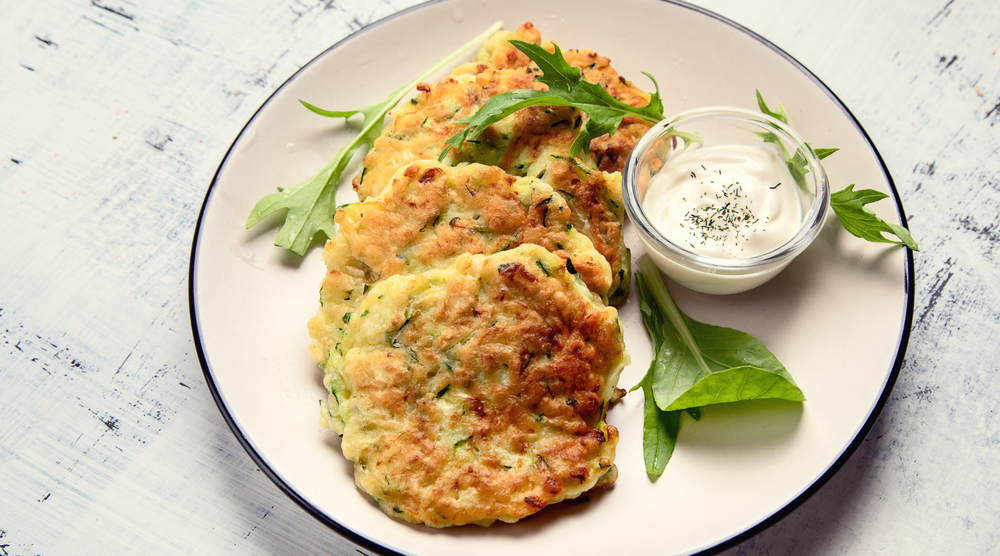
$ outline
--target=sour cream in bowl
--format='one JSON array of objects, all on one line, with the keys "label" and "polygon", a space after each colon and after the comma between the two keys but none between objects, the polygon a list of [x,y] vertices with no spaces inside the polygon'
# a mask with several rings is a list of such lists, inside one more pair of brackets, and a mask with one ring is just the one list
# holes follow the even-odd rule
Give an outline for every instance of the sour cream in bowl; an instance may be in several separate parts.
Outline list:
[{"label": "sour cream in bowl", "polygon": [[625,164],[623,175],[623,194],[627,212],[646,248],[647,254],[665,274],[690,289],[711,294],[732,294],[755,288],[774,277],[813,241],[824,224],[829,208],[829,184],[819,159],[802,137],[783,122],[761,113],[730,107],[710,107],[687,112],[655,124],[635,146]]}]

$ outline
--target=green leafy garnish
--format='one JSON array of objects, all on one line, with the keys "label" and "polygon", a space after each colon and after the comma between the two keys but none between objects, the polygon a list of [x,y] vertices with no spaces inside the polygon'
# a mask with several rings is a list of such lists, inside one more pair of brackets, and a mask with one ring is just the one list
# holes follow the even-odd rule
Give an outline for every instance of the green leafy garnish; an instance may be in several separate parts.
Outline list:
[{"label": "green leafy garnish", "polygon": [[[852,234],[871,242],[881,242],[905,245],[914,251],[919,251],[918,245],[907,229],[899,225],[889,223],[879,218],[870,210],[865,208],[866,204],[873,203],[889,196],[884,193],[869,189],[854,191],[854,183],[846,188],[831,195],[831,206],[845,228]],[[895,235],[900,241],[890,240],[884,236],[883,232]]]},{"label": "green leafy garnish", "polygon": [[[853,235],[871,242],[890,243],[904,245],[914,251],[919,251],[918,245],[906,228],[886,222],[863,206],[888,197],[888,195],[871,189],[853,191],[854,183],[846,188],[831,195],[831,206],[844,227]],[[790,172],[800,186],[804,186],[804,175],[808,173],[806,159],[799,149],[792,156],[788,153],[780,139],[773,133],[763,132],[756,134],[768,142],[774,143],[780,146],[786,157],[786,162]],[[788,119],[783,105],[779,103],[776,110],[770,110],[758,89],[756,93],[759,108],[762,112],[788,125]],[[819,148],[813,150],[818,159],[823,159],[840,150],[835,148]],[[900,241],[891,240],[883,236],[883,232],[895,235]]]},{"label": "green leafy garnish", "polygon": [[[789,172],[801,188],[805,188],[805,176],[808,172],[806,156],[798,149],[793,153],[788,152],[783,142],[774,132],[754,132],[766,142],[770,142],[779,146],[784,154]],[[790,125],[788,120],[786,111],[780,102],[775,110],[771,110],[767,105],[762,97],[761,93],[757,89],[756,94],[759,109],[764,113],[780,121],[786,125]],[[840,149],[823,148],[813,150],[818,159],[822,160]]]},{"label": "green leafy garnish", "polygon": [[283,224],[276,237],[275,244],[303,256],[316,235],[321,232],[328,238],[335,236],[334,213],[336,209],[334,195],[344,170],[358,149],[363,145],[371,145],[381,132],[386,114],[418,84],[440,70],[474,46],[480,44],[503,26],[498,22],[489,29],[407,84],[393,92],[382,102],[347,111],[336,111],[324,110],[300,100],[305,107],[322,116],[348,119],[357,114],[362,114],[364,123],[358,135],[340,149],[334,158],[313,177],[293,187],[278,188],[278,192],[267,195],[256,203],[247,220],[246,227],[250,228],[272,213],[286,210]]},{"label": "green leafy garnish", "polygon": [[776,119],[788,125],[788,120],[786,111],[781,103],[777,105],[776,110],[769,109],[762,96],[759,90],[756,90],[756,96],[759,108],[763,113]]},{"label": "green leafy garnish", "polygon": [[711,404],[770,398],[801,402],[806,398],[786,369],[760,341],[741,331],[698,322],[684,314],[673,301],[658,270],[647,255],[639,261],[640,271],[637,275],[637,285],[643,319],[653,342],[654,357],[645,377],[633,389],[641,388],[646,396],[644,426],[644,458],[648,474],[655,476],[661,474],[673,451],[680,425],[680,411],[690,411]]},{"label": "green leafy garnish", "polygon": [[669,356],[668,347],[664,339],[665,325],[663,312],[659,310],[640,275],[637,284],[639,291],[640,309],[645,326],[652,340],[654,356],[649,369],[639,384],[631,390],[641,388],[644,396],[643,447],[644,461],[648,474],[658,476],[662,473],[674,450],[679,431],[681,410],[663,411],[656,405],[652,388],[657,362]]},{"label": "green leafy garnish", "polygon": [[662,474],[673,453],[679,432],[681,414],[681,410],[665,411],[658,408],[654,400],[651,386],[652,382],[652,375],[648,373],[640,384],[644,397],[643,446],[644,463],[648,474],[652,476],[658,476]]},{"label": "green leafy garnish", "polygon": [[532,106],[568,106],[576,108],[587,114],[588,120],[570,147],[570,155],[575,156],[589,147],[591,140],[616,131],[625,116],[636,117],[650,124],[654,124],[664,119],[662,102],[659,93],[658,84],[650,74],[643,72],[652,81],[656,91],[645,106],[637,108],[624,103],[614,97],[601,86],[583,79],[580,69],[569,65],[557,45],[551,54],[539,45],[511,39],[512,44],[537,64],[542,73],[536,80],[549,86],[547,92],[528,89],[510,91],[493,96],[472,116],[456,121],[468,127],[449,139],[439,158],[442,162],[451,148],[461,150],[463,143],[476,141],[489,126],[524,108]]}]

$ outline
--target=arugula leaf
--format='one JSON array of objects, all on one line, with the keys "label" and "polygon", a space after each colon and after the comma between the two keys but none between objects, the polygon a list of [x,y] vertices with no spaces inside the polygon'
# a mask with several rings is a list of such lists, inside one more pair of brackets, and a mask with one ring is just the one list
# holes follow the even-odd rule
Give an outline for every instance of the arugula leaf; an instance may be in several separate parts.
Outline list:
[{"label": "arugula leaf", "polygon": [[382,103],[343,113],[350,115],[362,112],[366,123],[359,135],[342,147],[332,161],[310,179],[290,188],[279,188],[278,192],[267,195],[256,203],[247,219],[246,228],[251,227],[267,216],[280,210],[287,209],[284,223],[276,236],[275,245],[288,249],[299,255],[304,255],[316,234],[322,232],[329,238],[335,236],[335,228],[332,216],[336,209],[334,195],[342,173],[354,154],[362,144],[370,144],[379,135],[384,117],[387,111],[399,101],[393,95]]},{"label": "arugula leaf", "polygon": [[806,398],[786,369],[762,343],[746,333],[728,328],[702,323],[688,317],[676,306],[664,284],[660,272],[647,255],[639,261],[640,271],[637,275],[637,285],[643,319],[654,345],[654,358],[646,375],[634,389],[642,387],[646,400],[644,415],[644,458],[648,474],[660,475],[676,444],[681,410],[692,410],[710,404],[768,398],[802,402]]},{"label": "arugula leaf", "polygon": [[[778,145],[783,153],[790,173],[800,187],[805,189],[805,176],[808,172],[808,164],[805,156],[800,149],[796,149],[795,154],[790,154],[786,148],[783,141],[773,132],[753,132],[765,141]],[[759,90],[755,90],[759,109],[764,113],[790,126],[784,106],[780,102],[775,110],[771,110],[765,102]],[[834,148],[813,149],[818,159],[822,160],[840,149]]]},{"label": "arugula leaf", "polygon": [[788,125],[788,121],[787,114],[783,106],[783,104],[779,103],[774,111],[770,110],[764,100],[759,90],[756,90],[756,95],[759,109],[765,114],[770,116]]},{"label": "arugula leaf", "polygon": [[332,111],[322,109],[300,100],[305,107],[322,116],[349,118],[357,114],[363,115],[363,127],[356,137],[340,149],[334,158],[313,177],[295,186],[287,188],[278,187],[278,192],[267,195],[256,203],[247,219],[246,227],[250,228],[272,213],[286,210],[283,224],[276,237],[275,245],[288,249],[299,255],[304,255],[316,234],[323,232],[328,239],[336,234],[333,216],[336,209],[334,195],[344,170],[358,149],[363,145],[371,145],[380,134],[387,113],[416,86],[476,45],[480,44],[503,26],[498,22],[409,83],[393,92],[382,102],[347,111]]},{"label": "arugula leaf", "polygon": [[547,91],[525,89],[506,92],[493,96],[472,116],[457,121],[461,124],[468,124],[465,129],[451,137],[438,159],[442,162],[451,148],[460,150],[466,141],[475,141],[489,126],[522,109],[531,106],[569,106],[577,108],[587,114],[588,120],[571,145],[570,155],[575,156],[588,148],[592,139],[615,132],[625,116],[633,116],[652,124],[664,119],[662,102],[656,80],[648,73],[643,73],[652,81],[656,91],[645,106],[635,107],[622,102],[614,97],[601,86],[583,79],[580,69],[569,65],[558,46],[554,45],[554,52],[550,53],[539,45],[511,39],[512,44],[536,63],[543,73],[535,80],[549,86]]},{"label": "arugula leaf", "polygon": [[[787,125],[790,125],[788,120],[786,111],[780,102],[777,106],[777,110],[773,111],[769,109],[760,92],[756,89],[756,95],[759,109],[764,113],[778,120]],[[812,150],[821,161],[839,150],[838,148],[818,148]],[[774,133],[764,139],[777,144],[784,150],[784,146]],[[801,165],[804,169],[805,161],[803,156]],[[797,150],[796,155],[800,154]],[[763,134],[757,134],[763,137]],[[787,158],[787,151],[785,151],[786,155]]]},{"label": "arugula leaf", "polygon": [[[886,198],[887,194],[874,190],[869,189],[854,191],[854,183],[846,188],[831,195],[831,206],[843,225],[849,232],[857,237],[873,242],[881,242],[905,245],[914,251],[919,251],[918,245],[906,228],[886,222],[878,217],[864,205]],[[901,241],[894,241],[883,236],[883,232],[895,235]]]},{"label": "arugula leaf", "polygon": [[838,148],[818,148],[813,150],[814,152],[820,160],[824,159],[839,150]]},{"label": "arugula leaf", "polygon": [[[918,245],[906,228],[886,222],[875,215],[872,211],[863,206],[885,198],[889,195],[873,190],[865,190],[853,191],[854,183],[846,188],[831,195],[831,206],[844,227],[853,235],[871,242],[891,243],[906,246],[915,251],[919,251]],[[774,133],[756,133],[765,140],[779,145],[785,154],[788,167],[792,175],[800,186],[804,186],[804,177],[807,172],[805,158],[799,150],[790,158],[782,143]],[[787,115],[782,104],[778,104],[775,110],[770,110],[758,89],[756,93],[759,108],[762,112],[775,118],[788,125]],[[818,158],[822,160],[839,150],[834,148],[813,149]],[[895,241],[882,236],[883,232],[895,235],[901,241]]]}]

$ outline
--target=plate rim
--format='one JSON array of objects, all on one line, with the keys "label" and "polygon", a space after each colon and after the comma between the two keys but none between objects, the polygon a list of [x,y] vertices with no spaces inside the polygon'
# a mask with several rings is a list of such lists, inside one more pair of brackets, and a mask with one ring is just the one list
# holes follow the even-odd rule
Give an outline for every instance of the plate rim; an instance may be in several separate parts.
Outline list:
[{"label": "plate rim", "polygon": [[[214,173],[199,210],[191,243],[188,273],[188,304],[193,340],[198,359],[213,399],[223,418],[240,444],[258,467],[281,491],[314,518],[346,539],[376,553],[388,556],[405,556],[343,525],[321,511],[291,487],[255,448],[243,432],[228,408],[216,382],[203,345],[196,301],[197,275],[197,255],[202,234],[203,221],[220,176],[237,144],[262,112],[282,90],[318,61],[350,41],[386,23],[432,5],[458,0],[429,0],[396,12],[360,28],[321,51],[291,75],[269,95],[243,126],[226,151]],[[911,331],[915,300],[915,268],[913,250],[901,246],[905,251],[903,286],[905,299],[904,310],[892,364],[881,393],[862,426],[836,459],[802,492],[764,519],[716,545],[690,553],[699,556],[717,554],[739,544],[769,528],[789,515],[822,488],[850,459],[867,437],[884,410],[901,371]],[[822,90],[839,108],[853,125],[875,157],[888,185],[901,225],[908,228],[906,216],[898,190],[882,156],[867,132],[842,100],[814,73],[784,50],[754,31],[726,17],[705,8],[680,0],[655,0],[693,11],[721,22],[767,47],[783,58]]]}]

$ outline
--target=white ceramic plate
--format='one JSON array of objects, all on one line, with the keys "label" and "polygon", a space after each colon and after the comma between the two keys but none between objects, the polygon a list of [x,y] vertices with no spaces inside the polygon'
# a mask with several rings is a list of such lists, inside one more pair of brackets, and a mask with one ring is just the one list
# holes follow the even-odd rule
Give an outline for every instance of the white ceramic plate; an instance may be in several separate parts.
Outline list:
[{"label": "white ceramic plate", "polygon": [[[631,393],[610,411],[609,420],[621,433],[617,462],[621,477],[613,489],[592,493],[586,503],[556,505],[518,524],[438,530],[412,526],[386,517],[354,484],[351,465],[341,454],[337,435],[318,427],[318,400],[326,398],[319,373],[307,354],[306,322],[315,312],[323,266],[316,248],[302,260],[272,245],[279,221],[273,217],[248,231],[243,227],[251,207],[261,196],[310,177],[351,137],[340,122],[311,114],[297,103],[300,98],[326,108],[346,109],[376,102],[500,19],[511,29],[528,20],[563,48],[587,47],[609,57],[618,71],[641,86],[650,86],[642,70],[658,77],[668,115],[702,105],[734,105],[755,109],[755,88],[771,103],[784,102],[793,126],[815,146],[841,148],[824,163],[835,191],[853,182],[892,195],[877,206],[887,220],[903,221],[899,199],[878,153],[851,114],[815,76],[763,38],[719,17],[689,6],[653,0],[619,0],[611,11],[602,0],[511,1],[448,0],[420,6],[366,28],[321,54],[283,85],[248,123],[227,154],[207,194],[194,241],[190,277],[192,322],[203,368],[224,416],[250,454],[281,488],[315,516],[363,545],[384,552],[423,555],[598,553],[689,554],[721,550],[775,522],[809,496],[844,463],[874,423],[900,368],[912,317],[914,264],[908,251],[853,239],[832,218],[818,240],[779,277],[750,293],[721,297],[703,296],[669,283],[679,306],[695,319],[744,330],[762,340],[785,364],[809,399],[803,404],[759,401],[706,408],[700,422],[685,420],[673,458],[661,478],[652,482],[644,471],[641,446],[642,392]],[[619,383],[628,389],[640,379],[650,361],[650,346],[634,295],[620,309],[632,361]],[[627,237],[635,261],[643,250],[631,232]],[[338,194],[348,201],[353,195],[348,184]]]}]

